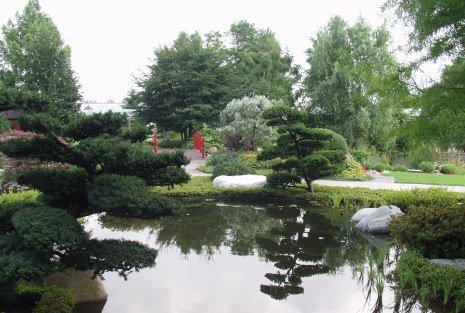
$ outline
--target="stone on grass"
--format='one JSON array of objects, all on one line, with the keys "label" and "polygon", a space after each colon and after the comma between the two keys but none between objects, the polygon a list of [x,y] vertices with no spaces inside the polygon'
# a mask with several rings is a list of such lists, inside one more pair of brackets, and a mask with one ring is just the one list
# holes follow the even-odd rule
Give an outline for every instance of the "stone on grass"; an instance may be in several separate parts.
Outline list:
[{"label": "stone on grass", "polygon": [[262,187],[266,185],[266,176],[260,175],[244,175],[230,176],[223,175],[216,177],[213,181],[213,185],[219,187]]},{"label": "stone on grass", "polygon": [[397,207],[393,205],[387,206],[382,206],[378,208],[368,208],[362,209],[355,213],[351,220],[355,221],[358,220],[358,221],[355,227],[361,231],[373,234],[385,234],[389,233],[389,223],[392,218],[399,215],[403,215],[403,212]]}]

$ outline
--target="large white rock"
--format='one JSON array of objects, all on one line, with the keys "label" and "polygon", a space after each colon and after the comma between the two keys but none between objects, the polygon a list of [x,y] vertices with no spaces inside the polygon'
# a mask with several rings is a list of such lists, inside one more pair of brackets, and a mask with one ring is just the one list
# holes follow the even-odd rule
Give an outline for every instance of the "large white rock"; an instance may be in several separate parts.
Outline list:
[{"label": "large white rock", "polygon": [[364,208],[359,210],[352,216],[351,221],[357,223],[363,219],[364,218],[370,215],[375,212],[378,208]]},{"label": "large white rock", "polygon": [[403,212],[397,207],[393,205],[387,206],[382,206],[378,208],[371,208],[361,209],[362,212],[358,215],[359,211],[352,217],[352,221],[361,218],[356,225],[356,228],[364,232],[375,234],[384,234],[389,233],[389,221],[394,217],[399,215],[403,215]]},{"label": "large white rock", "polygon": [[223,175],[216,177],[213,181],[213,185],[219,187],[262,187],[266,185],[266,176],[260,175],[244,175],[230,176]]}]

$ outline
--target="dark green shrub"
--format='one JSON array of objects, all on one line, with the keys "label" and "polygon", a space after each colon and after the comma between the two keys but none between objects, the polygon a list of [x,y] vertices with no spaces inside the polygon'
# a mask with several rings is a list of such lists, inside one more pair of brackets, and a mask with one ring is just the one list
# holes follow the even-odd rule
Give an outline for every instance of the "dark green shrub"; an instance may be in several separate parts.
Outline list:
[{"label": "dark green shrub", "polygon": [[71,169],[67,170],[61,169],[55,169],[40,168],[21,174],[18,178],[18,184],[27,185],[44,193],[43,198],[45,203],[62,208],[78,207],[83,208],[87,206],[87,199],[86,195],[89,176],[83,169]]},{"label": "dark green shrub", "polygon": [[37,133],[46,133],[50,132],[61,133],[62,129],[62,121],[57,117],[47,113],[43,112],[44,113],[24,114],[18,117],[18,121],[21,126],[21,130]]},{"label": "dark green shrub", "polygon": [[403,212],[407,212],[412,207],[428,206],[433,207],[449,208],[458,206],[458,202],[465,202],[464,195],[461,193],[453,193],[441,188],[430,188],[428,189],[413,189],[409,191],[384,191],[384,197],[387,203],[395,205],[401,208]]},{"label": "dark green shrub", "polygon": [[0,130],[1,132],[10,130],[10,123],[8,119],[3,116],[0,116]]},{"label": "dark green shrub", "polygon": [[444,164],[441,168],[441,173],[446,174],[455,174],[453,175],[459,174],[460,169],[453,164]]},{"label": "dark green shrub", "polygon": [[244,164],[240,158],[234,158],[220,163],[219,163],[213,167],[212,179],[213,179],[221,175],[233,176],[236,175],[255,174],[255,170],[252,168]]},{"label": "dark green shrub", "polygon": [[123,139],[128,140],[132,142],[136,142],[145,141],[147,138],[148,133],[149,135],[149,130],[147,126],[141,123],[136,122],[132,122],[129,126],[122,128],[121,131],[120,135]]},{"label": "dark green shrub", "polygon": [[144,217],[150,218],[154,218],[162,216],[166,216],[175,215],[179,214],[182,208],[182,206],[177,202],[167,197],[157,196],[151,196],[148,202],[146,207],[143,208],[143,213]]},{"label": "dark green shrub", "polygon": [[80,115],[65,127],[65,136],[70,137],[76,140],[80,140],[88,138],[100,136],[102,134],[107,134],[112,136],[116,136],[120,133],[121,129],[127,122],[127,114],[109,111],[104,113],[95,113],[91,115]]},{"label": "dark green shrub", "polygon": [[[408,294],[412,293],[421,300],[420,294],[426,295],[427,298],[425,302],[429,302],[433,300],[448,306],[447,312],[463,312],[465,309],[465,271],[451,266],[446,266],[433,264],[423,257],[416,251],[409,251],[401,254],[396,265],[395,278],[399,283],[402,290],[409,290]],[[428,303],[423,303],[427,309]]]},{"label": "dark green shrub", "polygon": [[465,258],[465,210],[463,206],[448,207],[422,206],[419,207],[412,207],[404,216],[394,219],[391,223],[391,231],[397,240],[419,250],[426,258]]},{"label": "dark green shrub", "polygon": [[36,304],[32,312],[35,313],[71,313],[75,305],[76,301],[74,296],[71,290],[52,285],[44,286],[39,286],[26,284],[22,284],[17,287],[18,292],[23,301],[34,303]]},{"label": "dark green shrub", "polygon": [[99,173],[108,173],[121,175],[136,176],[143,178],[148,185],[166,185],[170,186],[174,183],[181,183],[189,181],[190,176],[180,167],[189,163],[189,161],[182,152],[153,154],[152,152],[147,150],[145,146],[141,144],[132,144],[127,141],[117,137],[100,136],[100,137],[87,139],[80,142],[76,149],[83,159],[89,162],[95,163],[99,165]]},{"label": "dark green shrub", "polygon": [[418,169],[422,171],[423,172],[429,173],[433,173],[435,171],[435,167],[433,163],[429,162],[422,162],[418,164]]},{"label": "dark green shrub", "polygon": [[184,144],[185,143],[181,140],[175,139],[171,139],[169,140],[163,140],[159,142],[158,146],[159,148],[176,149],[183,148]]},{"label": "dark green shrub", "polygon": [[110,174],[96,177],[89,187],[89,192],[88,196],[90,205],[97,211],[104,211],[111,215],[118,216],[125,216],[153,218],[166,215],[175,215],[180,211],[180,207],[178,203],[167,198],[160,197],[156,197],[149,193],[143,179],[136,177]]},{"label": "dark green shrub", "polygon": [[372,166],[371,165],[371,169],[375,170],[379,172],[388,171],[392,170],[392,167],[388,164],[383,163],[379,163]]},{"label": "dark green shrub", "polygon": [[408,170],[407,166],[403,165],[397,165],[393,167],[393,171],[403,172],[407,172]]},{"label": "dark green shrub", "polygon": [[147,206],[150,197],[144,180],[138,177],[109,174],[96,177],[89,187],[88,199],[91,206],[95,211],[104,211],[111,215],[120,216],[142,216],[143,208]]},{"label": "dark green shrub", "polygon": [[371,152],[364,150],[354,150],[352,153],[352,155],[356,161],[360,163],[365,166],[367,165],[370,158],[372,154],[371,153]]},{"label": "dark green shrub", "polygon": [[290,172],[273,172],[267,176],[267,186],[274,188],[282,188],[286,187],[293,186],[300,183],[301,182],[301,178],[298,174]]},{"label": "dark green shrub", "polygon": [[210,155],[206,163],[207,166],[215,166],[222,163],[227,162],[228,162],[239,157],[237,153],[231,152],[226,150],[224,151],[219,151],[214,153]]}]

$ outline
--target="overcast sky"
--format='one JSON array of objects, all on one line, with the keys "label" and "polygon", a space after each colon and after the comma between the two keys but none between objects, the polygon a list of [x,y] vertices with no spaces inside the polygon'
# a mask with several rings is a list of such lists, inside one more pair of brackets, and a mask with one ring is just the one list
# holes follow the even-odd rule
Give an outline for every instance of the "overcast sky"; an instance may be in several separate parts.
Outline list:
[{"label": "overcast sky", "polygon": [[[298,65],[305,65],[305,50],[310,47],[310,40],[328,21],[331,16],[340,15],[352,25],[360,15],[374,26],[380,26],[388,16],[380,11],[380,7],[385,0],[289,0],[285,1],[265,0],[169,0],[165,1],[147,0],[39,0],[43,11],[50,16],[59,29],[64,40],[72,49],[72,64],[81,85],[81,92],[85,100],[106,101],[110,99],[121,100],[134,85],[133,76],[140,76],[140,70],[144,71],[153,56],[154,48],[164,45],[171,45],[180,31],[206,33],[212,31],[226,31],[232,23],[242,20],[246,20],[261,28],[269,28],[275,33],[283,48],[289,50]],[[3,25],[27,4],[27,0],[0,0],[0,24]],[[394,39],[393,48],[405,44],[406,32],[402,26],[393,30]],[[393,22],[391,17],[388,26]]]}]

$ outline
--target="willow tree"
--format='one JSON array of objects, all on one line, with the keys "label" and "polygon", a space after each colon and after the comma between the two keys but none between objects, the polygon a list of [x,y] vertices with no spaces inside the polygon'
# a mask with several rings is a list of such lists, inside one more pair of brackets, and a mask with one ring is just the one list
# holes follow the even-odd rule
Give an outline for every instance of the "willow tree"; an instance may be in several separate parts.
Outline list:
[{"label": "willow tree", "polygon": [[403,100],[408,93],[407,89],[400,79],[404,74],[389,48],[390,40],[390,35],[385,27],[374,29],[362,19],[358,20],[353,26],[349,26],[340,16],[334,16],[328,23],[311,41],[311,48],[307,50],[309,69],[305,78],[303,90],[308,99],[308,108],[309,116],[315,126],[328,128],[344,136],[350,147],[356,148],[362,146],[374,146],[382,151],[386,151],[392,142],[391,133],[397,124],[395,117],[398,102]]}]

